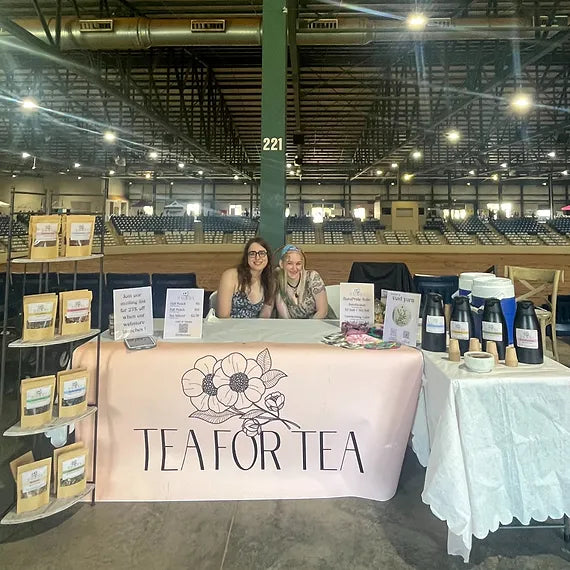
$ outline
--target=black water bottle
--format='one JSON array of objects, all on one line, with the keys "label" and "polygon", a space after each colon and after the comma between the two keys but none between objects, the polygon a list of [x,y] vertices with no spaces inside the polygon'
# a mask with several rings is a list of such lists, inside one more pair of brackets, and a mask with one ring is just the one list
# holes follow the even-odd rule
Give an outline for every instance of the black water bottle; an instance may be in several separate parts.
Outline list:
[{"label": "black water bottle", "polygon": [[506,349],[508,342],[508,331],[505,319],[499,299],[495,298],[489,298],[485,300],[482,318],[482,327],[483,351],[487,351],[487,341],[493,341],[496,343],[499,360],[504,360]]},{"label": "black water bottle", "polygon": [[441,295],[437,293],[429,292],[425,303],[422,318],[422,348],[429,351],[438,352],[446,352],[446,328],[443,299]]},{"label": "black water bottle", "polygon": [[517,358],[520,363],[533,364],[542,364],[544,359],[541,331],[533,302],[529,300],[523,300],[518,302],[514,322],[514,343],[517,355]]},{"label": "black water bottle", "polygon": [[458,340],[461,356],[469,350],[469,339],[475,336],[474,331],[474,324],[469,298],[465,296],[458,296],[453,299],[451,312],[450,327],[450,338]]}]

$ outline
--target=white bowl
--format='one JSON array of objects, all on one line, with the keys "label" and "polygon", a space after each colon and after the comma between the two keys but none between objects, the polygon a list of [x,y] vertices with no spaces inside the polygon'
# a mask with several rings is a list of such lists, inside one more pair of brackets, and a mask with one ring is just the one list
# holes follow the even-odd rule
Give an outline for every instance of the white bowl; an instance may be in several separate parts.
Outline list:
[{"label": "white bowl", "polygon": [[475,372],[482,373],[490,372],[495,367],[495,360],[493,355],[487,352],[474,352],[466,352],[464,355],[465,366],[470,370]]}]

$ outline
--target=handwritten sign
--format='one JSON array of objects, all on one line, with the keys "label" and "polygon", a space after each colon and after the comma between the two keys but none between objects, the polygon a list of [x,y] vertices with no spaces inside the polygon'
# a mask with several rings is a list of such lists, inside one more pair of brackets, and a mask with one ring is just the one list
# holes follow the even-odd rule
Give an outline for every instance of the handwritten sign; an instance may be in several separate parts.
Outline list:
[{"label": "handwritten sign", "polygon": [[340,283],[340,323],[367,324],[373,327],[374,321],[374,285],[371,283]]},{"label": "handwritten sign", "polygon": [[395,291],[386,291],[386,309],[384,322],[383,337],[383,341],[396,341],[411,346],[416,346],[418,331],[418,324],[421,295],[412,293],[407,293]]},{"label": "handwritten sign", "polygon": [[116,340],[153,335],[153,322],[152,299],[151,287],[138,287],[140,288],[117,289],[113,291],[114,311],[114,339]]},{"label": "handwritten sign", "polygon": [[204,297],[204,289],[167,289],[163,339],[168,339],[191,338],[202,338],[202,324]]}]

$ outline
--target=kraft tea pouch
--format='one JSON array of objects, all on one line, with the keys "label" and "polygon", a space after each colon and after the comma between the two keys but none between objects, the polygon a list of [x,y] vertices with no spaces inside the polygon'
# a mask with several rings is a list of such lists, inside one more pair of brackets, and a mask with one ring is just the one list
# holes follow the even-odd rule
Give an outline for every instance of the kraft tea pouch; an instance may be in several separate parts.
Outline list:
[{"label": "kraft tea pouch", "polygon": [[65,257],[82,257],[92,255],[93,238],[95,226],[95,216],[83,215],[67,215],[64,222],[64,229]]},{"label": "kraft tea pouch", "polygon": [[76,442],[63,447],[58,448],[54,449],[53,454],[53,487],[54,493],[57,489],[58,469],[58,459],[60,455],[69,452],[85,448],[83,442]]},{"label": "kraft tea pouch", "polygon": [[89,332],[91,325],[91,308],[92,292],[88,290],[71,291],[61,292],[59,295],[60,316],[59,325],[61,335],[75,335]]},{"label": "kraft tea pouch", "polygon": [[54,375],[40,377],[23,379],[21,383],[21,427],[37,427],[49,423],[52,419],[52,413],[56,379]]},{"label": "kraft tea pouch", "polygon": [[24,465],[34,461],[33,451],[28,451],[21,456],[11,461],[9,465],[14,481],[18,480],[17,479],[17,468],[22,465]]},{"label": "kraft tea pouch", "polygon": [[23,332],[22,341],[41,341],[53,339],[55,334],[55,322],[57,310],[57,296],[54,292],[50,294],[28,295],[23,297],[23,307],[24,315]]},{"label": "kraft tea pouch", "polygon": [[50,259],[57,258],[59,254],[59,234],[61,221],[59,215],[44,215],[42,216],[31,216],[29,224],[29,246],[31,259]]},{"label": "kraft tea pouch", "polygon": [[17,492],[16,511],[18,514],[34,510],[49,503],[49,495],[51,472],[52,459],[48,458],[42,460],[18,466],[17,471]]},{"label": "kraft tea pouch", "polygon": [[70,497],[77,495],[84,491],[86,487],[87,449],[83,447],[77,449],[58,454],[57,463],[56,495],[58,499]]},{"label": "kraft tea pouch", "polygon": [[57,377],[58,409],[58,417],[71,417],[78,416],[87,410],[87,396],[89,385],[89,372],[83,368],[58,372]]}]

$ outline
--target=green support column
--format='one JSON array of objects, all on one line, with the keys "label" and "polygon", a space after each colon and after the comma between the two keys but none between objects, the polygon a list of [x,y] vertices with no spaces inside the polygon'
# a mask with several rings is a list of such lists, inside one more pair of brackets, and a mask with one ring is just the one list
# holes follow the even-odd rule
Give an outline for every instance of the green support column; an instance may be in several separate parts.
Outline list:
[{"label": "green support column", "polygon": [[287,19],[286,0],[264,0],[262,32],[263,36],[262,57],[262,99],[261,156],[260,224],[259,234],[266,239],[274,250],[283,245],[285,241],[285,200],[286,178],[286,128],[287,62]]}]

